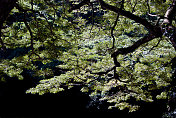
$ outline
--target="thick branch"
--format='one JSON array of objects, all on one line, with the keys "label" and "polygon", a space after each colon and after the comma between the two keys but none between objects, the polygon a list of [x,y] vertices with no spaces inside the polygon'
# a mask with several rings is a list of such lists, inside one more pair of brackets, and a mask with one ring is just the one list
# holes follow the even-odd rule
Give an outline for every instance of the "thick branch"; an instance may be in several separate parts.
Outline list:
[{"label": "thick branch", "polygon": [[121,15],[126,17],[130,19],[136,21],[134,22],[139,23],[146,27],[149,31],[155,32],[153,31],[154,27],[154,26],[145,19],[142,18],[136,15],[135,15],[128,11],[122,10],[121,9],[114,6],[110,5],[106,3],[102,0],[98,0],[102,8],[108,10],[113,11],[120,14]]},{"label": "thick branch", "polygon": [[147,35],[141,39],[136,42],[132,45],[126,48],[121,48],[116,51],[112,54],[112,58],[113,56],[115,58],[117,55],[122,54],[126,54],[130,53],[134,51],[140,46],[143,44],[148,42],[154,39],[155,38],[159,38],[154,35],[150,34],[151,35]]},{"label": "thick branch", "polygon": [[[113,11],[120,14],[121,15],[126,17],[130,19],[136,21],[134,22],[139,23],[146,27],[149,31],[154,32],[155,32],[154,29],[155,29],[153,25],[147,21],[147,20],[140,17],[131,13],[131,12],[123,10],[114,6],[110,5],[106,3],[102,0],[98,0],[102,8],[108,10]],[[90,3],[90,0],[84,0],[78,4],[73,6],[69,11],[70,12],[77,9],[81,9],[79,8],[85,5]]]}]

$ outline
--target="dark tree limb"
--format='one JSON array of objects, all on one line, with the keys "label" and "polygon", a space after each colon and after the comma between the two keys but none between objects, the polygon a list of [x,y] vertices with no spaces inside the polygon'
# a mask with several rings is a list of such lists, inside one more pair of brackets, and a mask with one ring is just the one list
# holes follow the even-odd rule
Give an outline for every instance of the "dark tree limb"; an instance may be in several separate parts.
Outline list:
[{"label": "dark tree limb", "polygon": [[[147,22],[146,22],[144,18],[142,22],[141,20],[141,24],[145,26],[150,31],[148,35],[145,36],[141,39],[136,42],[132,45],[126,48],[121,48],[116,51],[112,54],[112,57],[115,59],[117,55],[122,54],[126,54],[130,53],[134,51],[140,46],[143,44],[148,42],[154,39],[154,38],[158,38],[162,36],[163,34],[163,32],[162,32],[160,27],[158,26],[151,26],[151,24],[146,25]],[[166,12],[164,18],[166,19],[163,22],[163,24],[170,24],[172,22],[173,18],[176,13],[176,0],[175,0],[172,5]],[[136,21],[136,22],[141,18],[137,16],[136,15],[133,19],[128,16],[133,16],[131,15],[127,15],[125,16],[131,19]],[[175,40],[174,42],[172,38],[171,41],[173,45],[173,46],[176,50],[176,45]],[[115,6],[114,9],[107,7],[105,7],[111,10],[115,11],[115,7],[117,9]],[[119,12],[122,13],[123,16],[124,14],[123,12]],[[153,27],[153,29],[150,29],[150,27]],[[98,0],[101,1],[103,0]],[[126,13],[129,14],[131,13]],[[138,23],[140,23],[139,21]]]},{"label": "dark tree limb", "polygon": [[[135,22],[140,24],[144,26],[151,32],[155,32],[155,28],[156,30],[155,26],[154,26],[145,19],[142,18],[128,11],[123,10],[120,8],[110,5],[106,3],[102,0],[98,0],[103,10],[104,9],[109,10],[115,12],[115,13],[119,13],[119,14],[128,18],[135,21]],[[90,3],[90,0],[83,0],[83,1],[76,5],[72,6],[70,10],[68,11],[70,12],[77,9],[81,9],[79,8],[85,5]]]},{"label": "dark tree limb", "polygon": [[143,44],[148,42],[154,39],[155,38],[159,38],[157,36],[151,34],[144,36],[144,37],[136,42],[132,45],[126,48],[121,48],[116,51],[112,54],[112,57],[115,57],[120,54],[124,54],[122,55],[127,54],[133,52],[139,47]]},{"label": "dark tree limb", "polygon": [[147,20],[140,17],[131,13],[131,12],[123,10],[120,10],[120,8],[110,5],[106,3],[102,0],[98,0],[103,10],[104,9],[109,10],[120,14],[121,15],[126,17],[130,19],[135,21],[137,23],[141,24],[147,28],[150,32],[155,32],[154,29],[155,29],[153,25],[147,21]]},{"label": "dark tree limb", "polygon": [[110,5],[106,3],[102,0],[98,0],[102,8],[108,10],[113,11],[120,14],[121,15],[126,17],[130,19],[135,21],[135,22],[140,24],[144,26],[148,29],[149,33],[149,34],[145,36],[141,39],[136,42],[131,46],[126,48],[123,48],[119,49],[112,54],[112,56],[114,60],[115,65],[119,66],[119,64],[116,60],[116,56],[120,54],[127,54],[134,51],[140,46],[143,44],[148,42],[155,38],[161,37],[162,35],[161,28],[159,26],[155,26],[148,22],[147,20],[140,17],[128,11],[123,10],[114,6]]}]

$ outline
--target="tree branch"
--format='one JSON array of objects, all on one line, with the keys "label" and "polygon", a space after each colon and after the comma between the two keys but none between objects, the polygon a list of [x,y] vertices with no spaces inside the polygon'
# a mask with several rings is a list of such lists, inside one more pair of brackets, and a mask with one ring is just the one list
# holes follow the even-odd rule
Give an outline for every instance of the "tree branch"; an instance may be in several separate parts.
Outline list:
[{"label": "tree branch", "polygon": [[103,10],[104,9],[109,10],[120,14],[121,15],[126,17],[130,19],[136,21],[134,22],[139,23],[146,27],[149,31],[154,32],[155,32],[154,29],[155,29],[154,26],[145,19],[142,18],[136,15],[135,15],[128,11],[122,10],[121,9],[114,6],[110,5],[106,3],[102,0],[98,0]]},{"label": "tree branch", "polygon": [[[135,16],[134,17],[133,19],[137,22],[139,23],[141,22],[142,25],[146,26],[146,29],[147,27],[149,31],[153,31],[151,32],[147,35],[133,44],[133,45],[126,48],[121,48],[116,51],[112,54],[112,56],[114,59],[117,55],[122,54],[126,54],[130,53],[134,51],[140,46],[143,44],[148,42],[155,38],[161,37],[163,34],[163,32],[161,32],[161,28],[157,26],[152,26],[149,22],[148,26],[146,23],[148,22],[146,20],[141,18],[126,11],[121,11],[120,13],[125,16],[131,19],[132,19],[131,16]],[[173,18],[176,13],[176,0],[174,0],[173,4],[171,6],[166,12],[164,18],[166,19],[163,22],[163,24],[168,24],[172,23]],[[106,9],[107,8],[114,11],[118,10],[118,8],[111,6],[112,7],[111,9],[109,4],[108,8],[106,5]],[[173,40],[171,40],[172,43],[174,48],[176,48],[176,42],[175,44]],[[139,19],[143,20],[142,21],[138,22]],[[152,30],[149,28],[153,27],[153,29]],[[101,1],[103,0],[98,0]],[[107,3],[102,3],[105,4]]]},{"label": "tree branch", "polygon": [[149,54],[156,46],[157,48],[160,42],[161,42],[162,38],[160,38],[157,44],[151,48],[148,52]]},{"label": "tree branch", "polygon": [[[31,43],[30,41],[31,45],[30,45],[32,52],[29,56],[29,58],[32,54],[36,54],[34,55],[38,56],[39,59],[41,59],[41,58],[38,54],[34,52],[34,35],[31,28],[28,23],[26,19],[27,18],[26,14],[27,16],[27,10],[24,9],[17,4],[15,4],[15,7],[20,11],[24,13],[24,16],[23,21],[25,25],[29,32],[30,36]],[[33,9],[33,7],[31,11],[35,11]],[[33,3],[32,2],[32,4],[33,4]]]},{"label": "tree branch", "polygon": [[[113,43],[112,50],[114,48],[115,44],[115,40],[114,33],[113,33],[118,21],[120,14],[119,16],[119,12],[118,11],[116,19],[113,26],[111,30],[111,36],[113,39]],[[120,11],[121,10],[124,8],[124,0],[122,0]]]},{"label": "tree branch", "polygon": [[136,42],[132,45],[126,48],[121,48],[116,51],[112,54],[112,57],[115,57],[120,54],[124,54],[122,55],[130,53],[134,51],[140,46],[143,44],[148,42],[154,39],[155,38],[159,38],[157,36],[150,34],[145,36],[144,37]]},{"label": "tree branch", "polygon": [[26,20],[26,13],[24,13],[24,23],[30,34],[31,39],[31,43],[32,53],[34,49],[33,46],[33,42],[34,38],[33,37],[33,33],[31,29]]}]

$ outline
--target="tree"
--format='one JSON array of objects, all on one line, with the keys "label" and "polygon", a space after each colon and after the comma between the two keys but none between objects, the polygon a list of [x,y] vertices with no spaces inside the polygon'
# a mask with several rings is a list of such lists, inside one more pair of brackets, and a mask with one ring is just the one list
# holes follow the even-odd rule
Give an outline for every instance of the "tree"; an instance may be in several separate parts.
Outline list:
[{"label": "tree", "polygon": [[[2,51],[7,56],[2,56],[0,68],[2,77],[6,75],[23,79],[22,73],[25,69],[33,71],[32,76],[41,76],[40,84],[35,87],[28,90],[27,93],[36,93],[43,94],[48,92],[55,93],[62,91],[66,88],[71,88],[74,86],[81,86],[83,92],[87,92],[92,96],[99,96],[99,101],[107,101],[115,104],[109,108],[117,107],[122,110],[128,108],[130,112],[137,110],[140,106],[139,101],[151,102],[157,99],[170,99],[170,93],[175,87],[174,79],[175,66],[174,64],[176,44],[175,23],[176,0],[169,1],[153,0],[123,0],[119,1],[113,0],[84,0],[80,1],[72,0],[23,0],[15,3],[15,7],[11,12],[9,18],[5,23],[8,26],[2,30],[1,43],[1,49],[7,49]],[[56,74],[53,70],[57,68],[64,70],[62,74]],[[14,51],[14,56],[10,52],[9,56],[7,53],[10,49]],[[130,102],[131,99],[135,99],[135,103]],[[23,53],[19,51],[22,49],[26,51]],[[9,11],[14,7],[8,7]],[[1,20],[1,25],[5,21]],[[8,17],[5,14],[3,18]]]}]

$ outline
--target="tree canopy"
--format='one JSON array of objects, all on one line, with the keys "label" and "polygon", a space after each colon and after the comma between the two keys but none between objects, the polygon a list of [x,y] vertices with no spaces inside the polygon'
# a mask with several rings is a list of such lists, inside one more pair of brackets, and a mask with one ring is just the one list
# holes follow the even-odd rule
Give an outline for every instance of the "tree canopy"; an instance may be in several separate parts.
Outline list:
[{"label": "tree canopy", "polygon": [[[70,89],[75,86],[80,86],[82,92],[88,92],[91,97],[98,96],[98,102],[105,101],[112,103],[108,109],[116,107],[122,110],[128,108],[130,112],[140,109],[140,101],[145,102],[152,102],[157,99],[170,99],[172,93],[175,89],[175,69],[176,65],[175,61],[176,37],[176,20],[175,16],[176,10],[176,0],[17,0],[0,0],[0,7],[2,10],[0,12],[0,45],[1,50],[0,57],[0,69],[1,81],[5,81],[6,76],[17,78],[21,80],[24,78],[23,71],[28,70],[32,76],[36,76],[40,78],[40,84],[33,88],[29,88],[28,93],[36,94],[57,93],[67,88]],[[56,73],[58,69],[63,72]]]}]

